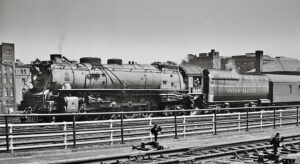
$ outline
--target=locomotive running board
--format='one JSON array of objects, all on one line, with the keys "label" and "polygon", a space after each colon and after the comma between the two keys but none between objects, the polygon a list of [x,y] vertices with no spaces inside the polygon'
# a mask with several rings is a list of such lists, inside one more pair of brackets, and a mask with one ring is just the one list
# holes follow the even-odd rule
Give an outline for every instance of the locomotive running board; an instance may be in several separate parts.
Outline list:
[{"label": "locomotive running board", "polygon": [[171,92],[169,91],[176,92],[188,92],[188,90],[181,90],[175,89],[177,90],[167,89],[92,89],[89,88],[85,89],[58,89],[58,91],[71,91],[69,92],[74,91],[149,91],[164,92]]}]

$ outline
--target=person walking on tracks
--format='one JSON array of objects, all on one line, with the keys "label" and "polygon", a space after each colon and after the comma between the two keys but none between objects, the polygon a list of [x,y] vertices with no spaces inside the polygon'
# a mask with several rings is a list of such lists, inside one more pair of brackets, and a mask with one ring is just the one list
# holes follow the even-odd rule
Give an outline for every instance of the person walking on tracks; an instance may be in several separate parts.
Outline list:
[{"label": "person walking on tracks", "polygon": [[273,146],[273,151],[275,156],[276,155],[278,151],[278,147],[280,146],[280,142],[283,142],[283,139],[285,138],[281,137],[280,139],[280,133],[276,133],[276,135],[275,136],[271,138],[270,144],[274,145]]},{"label": "person walking on tracks", "polygon": [[155,138],[155,142],[157,142],[158,133],[162,131],[162,128],[156,124],[151,128],[151,133],[153,134]]}]

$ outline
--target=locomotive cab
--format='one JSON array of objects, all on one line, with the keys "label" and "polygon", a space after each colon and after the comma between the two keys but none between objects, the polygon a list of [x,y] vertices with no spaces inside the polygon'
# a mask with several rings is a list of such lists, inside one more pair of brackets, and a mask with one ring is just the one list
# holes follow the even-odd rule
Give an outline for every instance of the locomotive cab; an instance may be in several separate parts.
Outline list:
[{"label": "locomotive cab", "polygon": [[185,97],[185,99],[190,100],[187,102],[192,102],[193,105],[191,107],[195,108],[195,107],[199,108],[203,108],[203,73],[202,75],[203,69],[199,65],[187,64],[183,64],[185,65],[180,65],[180,70],[183,77],[184,81],[186,84],[186,88],[188,91],[188,96]]}]

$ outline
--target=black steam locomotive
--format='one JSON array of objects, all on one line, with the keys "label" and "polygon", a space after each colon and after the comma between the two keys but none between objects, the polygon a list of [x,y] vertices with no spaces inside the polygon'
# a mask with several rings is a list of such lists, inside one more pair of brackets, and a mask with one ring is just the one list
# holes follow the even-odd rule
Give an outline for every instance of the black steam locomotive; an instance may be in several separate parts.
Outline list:
[{"label": "black steam locomotive", "polygon": [[[33,88],[24,94],[20,108],[25,111],[35,113],[67,113],[90,112],[144,111],[159,110],[169,110],[179,107],[186,109],[196,108],[203,109],[211,107],[223,107],[242,106],[246,104],[259,105],[282,104],[296,104],[300,102],[300,76],[292,75],[281,75],[263,74],[243,75],[239,74],[234,71],[222,70],[206,70],[197,65],[184,64],[179,66],[171,62],[162,63],[158,62],[149,65],[130,62],[124,65],[120,59],[109,59],[106,64],[101,64],[101,58],[82,57],[79,62],[71,61],[60,55],[51,55],[51,60],[47,61],[41,61],[37,60],[32,63],[32,80]],[[129,114],[124,117],[132,118],[137,115]],[[149,117],[150,113],[142,116]]]}]

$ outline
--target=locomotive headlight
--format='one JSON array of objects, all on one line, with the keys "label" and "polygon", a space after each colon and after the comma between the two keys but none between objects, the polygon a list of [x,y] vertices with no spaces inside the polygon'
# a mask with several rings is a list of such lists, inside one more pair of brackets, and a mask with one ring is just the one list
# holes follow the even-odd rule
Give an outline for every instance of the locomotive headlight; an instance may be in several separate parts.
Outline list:
[{"label": "locomotive headlight", "polygon": [[36,81],[37,77],[37,75],[33,75],[32,77],[33,81]]}]

